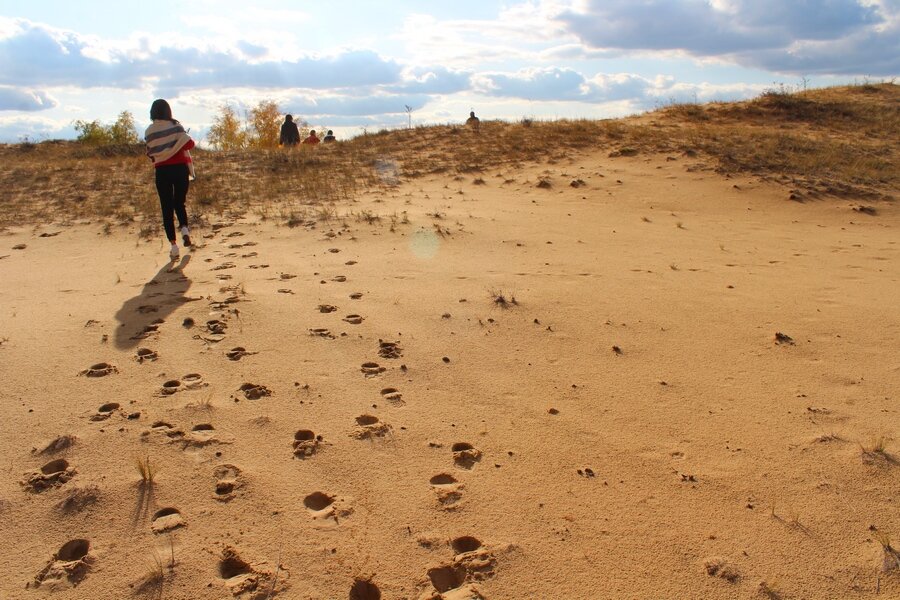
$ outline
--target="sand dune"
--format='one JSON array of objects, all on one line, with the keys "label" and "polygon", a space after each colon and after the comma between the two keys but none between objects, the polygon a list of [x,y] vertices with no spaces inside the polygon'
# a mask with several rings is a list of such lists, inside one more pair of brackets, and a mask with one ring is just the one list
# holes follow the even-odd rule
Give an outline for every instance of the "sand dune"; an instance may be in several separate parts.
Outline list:
[{"label": "sand dune", "polygon": [[607,152],[587,152],[560,163],[494,169],[474,176],[432,175],[369,191],[337,209],[338,218],[289,229],[251,215],[220,219],[193,232],[200,246],[172,267],[160,239],[140,240],[135,227],[100,236],[96,223],[9,228],[0,238],[0,373],[3,383],[0,598],[486,598],[900,598],[896,548],[900,539],[898,415],[900,314],[900,212],[889,202],[867,215],[854,200],[789,201],[790,188],[751,176],[719,176],[694,159],[676,154],[610,158]]}]

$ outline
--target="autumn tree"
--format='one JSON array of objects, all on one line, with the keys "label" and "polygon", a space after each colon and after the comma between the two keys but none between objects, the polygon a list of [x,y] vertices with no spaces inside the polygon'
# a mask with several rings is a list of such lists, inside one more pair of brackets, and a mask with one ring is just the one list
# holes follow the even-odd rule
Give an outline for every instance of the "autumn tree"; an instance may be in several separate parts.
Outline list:
[{"label": "autumn tree", "polygon": [[269,100],[259,101],[257,106],[249,111],[248,115],[250,136],[249,145],[259,148],[277,148],[279,141],[282,116],[277,102]]},{"label": "autumn tree", "polygon": [[89,121],[77,120],[73,123],[74,129],[78,132],[77,141],[88,144],[95,145],[124,144],[135,144],[140,142],[140,138],[136,128],[133,115],[128,111],[122,111],[113,125],[104,125],[98,120]]},{"label": "autumn tree", "polygon": [[117,144],[136,144],[140,142],[140,138],[135,123],[133,115],[128,111],[124,111],[119,114],[117,119],[109,129],[109,133],[112,143]]},{"label": "autumn tree", "polygon": [[206,137],[211,145],[217,149],[222,150],[231,150],[240,149],[246,147],[248,140],[248,136],[242,125],[239,117],[234,108],[225,103],[221,108],[219,114],[213,118],[213,122]]}]

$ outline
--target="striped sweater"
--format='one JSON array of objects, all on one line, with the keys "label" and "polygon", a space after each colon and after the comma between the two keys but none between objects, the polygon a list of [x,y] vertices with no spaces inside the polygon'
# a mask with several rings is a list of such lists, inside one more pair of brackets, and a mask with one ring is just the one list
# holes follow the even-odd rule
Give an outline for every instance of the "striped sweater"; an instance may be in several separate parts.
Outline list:
[{"label": "striped sweater", "polygon": [[189,150],[194,147],[194,142],[179,123],[167,120],[154,120],[145,133],[145,139],[147,146],[147,154],[156,168],[165,164],[180,164],[184,163],[191,165],[192,161]]}]

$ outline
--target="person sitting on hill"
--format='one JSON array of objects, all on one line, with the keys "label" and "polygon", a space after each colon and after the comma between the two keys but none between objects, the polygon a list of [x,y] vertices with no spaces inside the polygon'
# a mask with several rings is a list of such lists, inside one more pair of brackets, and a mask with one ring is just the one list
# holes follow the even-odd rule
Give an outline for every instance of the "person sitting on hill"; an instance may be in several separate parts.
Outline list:
[{"label": "person sitting on hill", "polygon": [[329,143],[337,141],[336,140],[332,130],[328,130],[322,141],[325,143]]},{"label": "person sitting on hill", "polygon": [[479,130],[480,126],[480,118],[476,117],[474,111],[470,111],[470,115],[465,124],[475,130]]},{"label": "person sitting on hill", "polygon": [[300,134],[297,125],[293,120],[292,114],[286,114],[284,122],[281,127],[279,144],[290,147],[300,143]]},{"label": "person sitting on hill", "polygon": [[314,145],[320,143],[320,139],[317,136],[315,130],[310,130],[309,136],[300,143],[305,144],[309,144]]}]

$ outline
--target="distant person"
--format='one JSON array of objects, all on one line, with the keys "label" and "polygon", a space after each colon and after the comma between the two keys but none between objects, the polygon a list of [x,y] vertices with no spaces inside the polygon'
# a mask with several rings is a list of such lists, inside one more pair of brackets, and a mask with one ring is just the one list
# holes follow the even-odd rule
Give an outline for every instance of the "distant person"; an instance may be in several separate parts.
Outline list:
[{"label": "distant person", "polygon": [[336,137],[334,135],[332,130],[328,130],[322,141],[325,143],[331,143],[336,141]]},{"label": "distant person", "polygon": [[307,144],[314,145],[320,143],[320,139],[317,136],[315,130],[310,130],[308,137],[303,140],[301,144]]},{"label": "distant person", "polygon": [[150,115],[152,122],[145,132],[145,140],[147,147],[147,153],[155,168],[155,181],[160,201],[164,228],[167,238],[171,242],[170,257],[174,262],[179,256],[179,250],[173,216],[177,216],[184,246],[188,248],[192,246],[189,231],[185,203],[190,181],[195,177],[190,150],[196,145],[179,122],[173,118],[170,105],[163,99],[157,99],[151,104]]},{"label": "distant person", "polygon": [[300,143],[300,133],[297,125],[293,120],[292,115],[287,114],[281,127],[279,143],[284,146],[291,147]]},{"label": "distant person", "polygon": [[473,129],[477,131],[480,129],[480,118],[476,117],[474,111],[470,111],[470,115],[465,124]]}]

